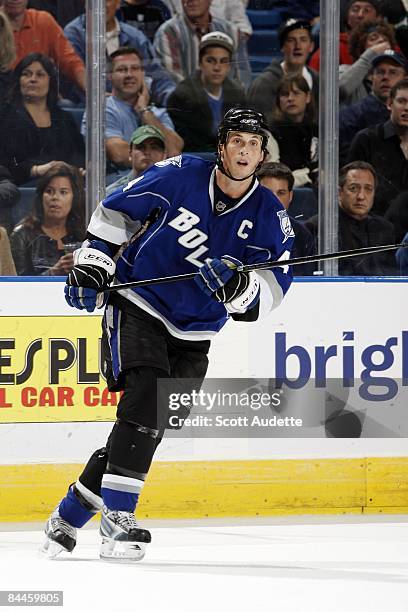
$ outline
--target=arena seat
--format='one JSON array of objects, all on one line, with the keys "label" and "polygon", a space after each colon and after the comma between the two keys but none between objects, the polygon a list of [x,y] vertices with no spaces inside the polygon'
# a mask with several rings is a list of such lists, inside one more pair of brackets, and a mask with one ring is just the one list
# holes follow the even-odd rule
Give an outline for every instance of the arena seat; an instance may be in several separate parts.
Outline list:
[{"label": "arena seat", "polygon": [[62,111],[63,110],[69,113],[73,118],[79,130],[81,130],[82,121],[85,110],[84,108],[80,107],[62,107]]},{"label": "arena seat", "polygon": [[246,13],[249,19],[254,30],[271,28],[272,29],[277,29],[282,21],[282,14],[277,10],[256,10],[248,9]]},{"label": "arena seat", "polygon": [[280,45],[278,35],[276,30],[268,29],[262,30],[254,30],[252,35],[248,40],[248,52],[250,56],[255,55],[281,55]]}]

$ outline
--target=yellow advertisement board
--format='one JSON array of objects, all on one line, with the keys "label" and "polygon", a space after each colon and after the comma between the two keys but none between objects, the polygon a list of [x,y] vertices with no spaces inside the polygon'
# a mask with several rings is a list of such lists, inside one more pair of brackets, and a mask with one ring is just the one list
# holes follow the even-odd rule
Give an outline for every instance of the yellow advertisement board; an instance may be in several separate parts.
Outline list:
[{"label": "yellow advertisement board", "polygon": [[0,423],[102,421],[114,420],[120,394],[109,392],[102,374],[101,359],[101,318],[94,316],[73,317],[67,316],[27,316],[19,317],[5,316],[0,318]]}]

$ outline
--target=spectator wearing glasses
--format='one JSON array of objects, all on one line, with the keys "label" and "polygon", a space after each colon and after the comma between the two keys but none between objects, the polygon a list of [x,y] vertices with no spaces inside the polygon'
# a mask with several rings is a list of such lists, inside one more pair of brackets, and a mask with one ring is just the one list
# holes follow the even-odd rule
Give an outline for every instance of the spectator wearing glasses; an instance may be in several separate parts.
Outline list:
[{"label": "spectator wearing glasses", "polygon": [[353,65],[340,65],[340,76],[339,80],[340,94],[340,100],[343,105],[355,103],[367,96],[371,90],[371,80],[372,62],[379,56],[396,47],[396,41],[393,27],[380,18],[375,22],[364,22],[353,30],[350,34],[349,45],[349,49],[353,59]]},{"label": "spectator wearing glasses", "polygon": [[[151,103],[151,98],[148,81],[143,70],[143,61],[138,50],[124,47],[117,50],[110,57],[108,68],[112,82],[112,95],[106,99],[106,150],[108,159],[116,166],[128,169],[131,165],[129,158],[129,143],[131,136],[135,129],[143,125],[151,125],[156,127],[164,134],[167,152],[170,157],[180,153],[184,142],[176,132],[166,109],[157,107]],[[86,116],[84,117],[83,130],[85,129]]]},{"label": "spectator wearing glasses", "polygon": [[[141,58],[146,75],[151,79],[151,94],[156,104],[165,105],[168,96],[175,87],[174,79],[170,75],[160,64],[151,44],[142,31],[117,19],[116,12],[120,7],[120,0],[105,0],[106,12],[106,53],[108,57],[120,48],[129,47],[136,49]],[[80,57],[85,61],[86,51],[86,15],[83,14],[68,23],[63,31]],[[108,82],[107,87],[110,91],[110,83]]]}]

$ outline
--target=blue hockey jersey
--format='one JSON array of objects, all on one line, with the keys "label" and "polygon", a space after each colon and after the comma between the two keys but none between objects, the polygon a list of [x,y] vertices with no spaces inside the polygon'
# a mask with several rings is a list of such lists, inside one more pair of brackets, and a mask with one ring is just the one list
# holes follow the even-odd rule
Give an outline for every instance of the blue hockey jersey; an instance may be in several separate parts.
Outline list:
[{"label": "blue hockey jersey", "polygon": [[[258,272],[261,287],[260,302],[261,314],[279,305],[292,280],[291,271],[283,262],[289,257],[294,235],[287,213],[277,198],[257,181],[235,206],[222,212],[222,204],[214,201],[215,164],[191,156],[181,155],[156,164],[121,190],[112,194],[99,204],[91,219],[88,231],[99,239],[119,245],[127,243],[117,262],[116,282],[122,283],[138,280],[193,272],[205,263],[205,259],[230,255],[245,264],[283,259],[282,267]],[[222,328],[229,316],[225,305],[216,301],[201,290],[194,281],[182,281],[123,290],[119,293],[163,322],[171,334],[177,337],[193,340],[210,339]],[[159,209],[156,221],[137,240],[132,238],[148,215],[155,209]],[[216,214],[215,205],[221,210]]]}]

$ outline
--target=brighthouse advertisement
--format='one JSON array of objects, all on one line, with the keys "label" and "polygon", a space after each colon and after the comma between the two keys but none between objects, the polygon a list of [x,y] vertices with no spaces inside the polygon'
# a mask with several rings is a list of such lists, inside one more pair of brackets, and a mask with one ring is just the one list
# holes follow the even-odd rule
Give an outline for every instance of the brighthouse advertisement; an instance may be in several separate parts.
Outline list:
[{"label": "brighthouse advertisement", "polygon": [[0,343],[0,423],[41,422],[103,421],[114,420],[117,404],[121,395],[108,391],[102,374],[100,342],[101,330],[101,317],[68,317],[49,316],[47,317],[2,317],[0,321],[1,328]]},{"label": "brighthouse advertisement", "polygon": [[[238,413],[242,408],[252,424],[252,416],[259,414],[252,403],[249,408],[242,404],[242,392],[253,399],[280,392],[279,403],[262,406],[266,418],[301,419],[303,427],[291,426],[287,434],[299,436],[299,430],[320,426],[346,411],[358,414],[367,436],[376,437],[408,436],[408,320],[406,314],[408,282],[388,282],[294,283],[282,305],[267,317],[252,324],[229,322],[212,342],[207,375],[208,397],[217,397],[217,405],[194,406],[194,398],[188,399],[187,404],[209,418],[218,410]],[[30,293],[30,302],[26,296],[26,283],[3,283],[0,310],[0,423],[98,421],[114,420],[120,394],[107,391],[101,368],[101,315],[72,314],[72,310],[62,304],[60,283],[35,283],[37,290]],[[219,392],[240,393],[239,407],[226,405]],[[234,382],[233,387],[219,386],[215,379]],[[170,389],[169,394],[179,393],[178,389]]]}]

